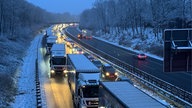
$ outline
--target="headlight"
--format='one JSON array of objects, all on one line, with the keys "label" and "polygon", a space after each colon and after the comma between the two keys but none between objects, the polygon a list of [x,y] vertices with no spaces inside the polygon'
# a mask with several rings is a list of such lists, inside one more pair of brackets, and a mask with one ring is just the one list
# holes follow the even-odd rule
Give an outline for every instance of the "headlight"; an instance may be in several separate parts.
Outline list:
[{"label": "headlight", "polygon": [[53,70],[51,70],[52,75],[54,73],[56,72]]},{"label": "headlight", "polygon": [[115,73],[116,77],[118,74],[116,71]]},{"label": "headlight", "polygon": [[67,72],[67,70],[65,70],[62,72],[66,74]]},{"label": "headlight", "polygon": [[106,76],[109,76],[110,75],[108,71],[106,74]]}]

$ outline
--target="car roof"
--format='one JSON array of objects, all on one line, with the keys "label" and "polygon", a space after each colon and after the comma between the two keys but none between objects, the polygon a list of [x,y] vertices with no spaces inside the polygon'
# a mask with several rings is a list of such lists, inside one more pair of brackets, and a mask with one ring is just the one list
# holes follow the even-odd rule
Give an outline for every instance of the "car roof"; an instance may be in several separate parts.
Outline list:
[{"label": "car roof", "polygon": [[108,67],[112,66],[110,64],[106,63],[102,65],[104,65],[104,66]]}]

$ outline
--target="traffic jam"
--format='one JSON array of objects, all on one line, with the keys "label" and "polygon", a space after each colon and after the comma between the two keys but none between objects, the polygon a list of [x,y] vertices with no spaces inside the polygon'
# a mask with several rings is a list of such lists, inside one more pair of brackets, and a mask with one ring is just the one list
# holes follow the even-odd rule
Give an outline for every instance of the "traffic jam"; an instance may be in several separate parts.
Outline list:
[{"label": "traffic jam", "polygon": [[[134,82],[126,76],[122,75],[122,73],[113,66],[110,62],[104,61],[93,53],[81,45],[77,43],[66,35],[65,32],[68,32],[66,28],[69,26],[79,26],[74,24],[59,24],[52,26],[51,31],[46,31],[43,38],[45,42],[46,51],[46,55],[49,59],[49,63],[50,69],[48,73],[49,79],[55,79],[59,77],[62,77],[66,79],[71,92],[72,99],[74,108],[129,108],[127,107],[136,108],[148,108],[152,106],[155,108],[164,108],[168,107],[158,101],[137,88],[134,84]],[[94,37],[91,31],[82,29],[78,35],[74,37],[80,40],[84,40],[91,41]],[[140,53],[136,56],[138,60],[144,60],[148,58],[144,53]]]}]

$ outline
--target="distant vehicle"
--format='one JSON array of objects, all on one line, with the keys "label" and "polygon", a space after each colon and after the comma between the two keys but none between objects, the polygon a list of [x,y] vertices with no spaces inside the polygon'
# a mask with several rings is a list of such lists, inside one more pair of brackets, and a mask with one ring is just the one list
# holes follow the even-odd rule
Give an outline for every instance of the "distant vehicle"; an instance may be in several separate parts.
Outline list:
[{"label": "distant vehicle", "polygon": [[91,61],[93,62],[93,64],[100,69],[101,69],[102,65],[101,61],[95,59]]},{"label": "distant vehicle", "polygon": [[82,49],[77,46],[75,46],[75,48],[74,46],[72,50],[73,54],[83,54],[84,53]]},{"label": "distant vehicle", "polygon": [[91,61],[95,60],[95,59],[92,55],[88,55],[87,58]]},{"label": "distant vehicle", "polygon": [[86,39],[92,39],[92,31],[85,29],[83,29],[82,32],[82,37],[84,37]]},{"label": "distant vehicle", "polygon": [[120,77],[119,75],[116,79],[116,81],[126,81],[130,83],[131,84],[133,84],[133,82],[125,76],[120,75]]},{"label": "distant vehicle", "polygon": [[57,43],[57,36],[48,36],[46,39],[46,54],[50,54],[50,52],[52,45]]},{"label": "distant vehicle", "polygon": [[86,57],[89,56],[89,53],[85,52],[84,53],[84,54]]},{"label": "distant vehicle", "polygon": [[114,68],[109,64],[103,64],[101,68],[101,74],[102,78],[109,80],[115,81],[115,80],[118,76],[118,74]]},{"label": "distant vehicle", "polygon": [[82,54],[68,54],[67,57],[67,64],[69,68],[68,71],[68,80],[69,86],[71,91],[74,104],[74,107],[77,108],[98,108],[99,98],[99,86],[100,74],[100,70],[87,58]]},{"label": "distant vehicle", "polygon": [[78,39],[83,39],[84,38],[82,33],[80,33],[77,35]]},{"label": "distant vehicle", "polygon": [[141,53],[137,55],[137,58],[141,60],[144,60],[148,57],[143,53]]},{"label": "distant vehicle", "polygon": [[65,40],[65,44],[70,48],[73,48],[74,44],[75,45],[74,41],[70,38],[66,38]]},{"label": "distant vehicle", "polygon": [[50,70],[51,68],[50,73],[50,77],[53,77],[57,74],[59,74],[63,76],[66,76],[67,75],[66,71],[67,73],[66,69],[67,71],[66,64],[66,57],[65,48],[64,44],[53,44],[53,45],[50,52]]},{"label": "distant vehicle", "polygon": [[106,81],[108,82],[100,82],[99,91],[99,108],[166,108],[166,106],[165,106],[156,100],[135,87],[126,81],[122,81],[110,82]]}]

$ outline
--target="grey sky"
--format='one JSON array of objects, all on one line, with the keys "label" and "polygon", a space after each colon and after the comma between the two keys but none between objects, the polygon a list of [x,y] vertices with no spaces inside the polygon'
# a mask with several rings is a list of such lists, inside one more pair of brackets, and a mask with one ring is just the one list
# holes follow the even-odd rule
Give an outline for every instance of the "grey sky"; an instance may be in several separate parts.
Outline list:
[{"label": "grey sky", "polygon": [[46,10],[50,12],[59,13],[61,13],[68,12],[72,14],[76,14],[76,15],[81,13],[83,10],[88,9],[92,7],[95,0],[26,0],[29,2]]}]

